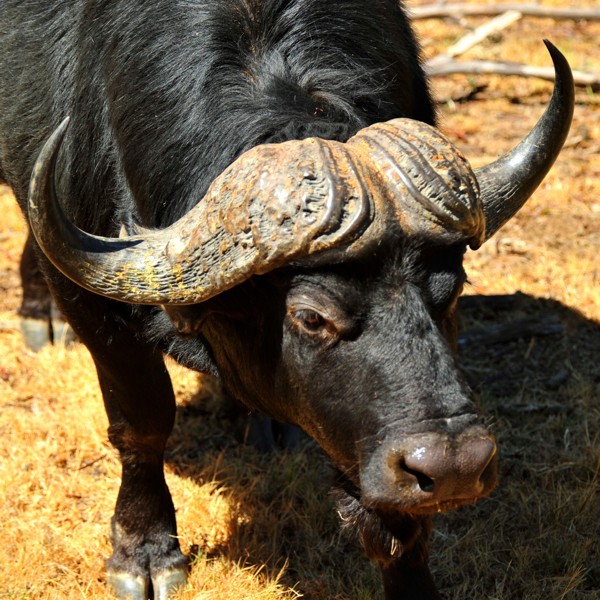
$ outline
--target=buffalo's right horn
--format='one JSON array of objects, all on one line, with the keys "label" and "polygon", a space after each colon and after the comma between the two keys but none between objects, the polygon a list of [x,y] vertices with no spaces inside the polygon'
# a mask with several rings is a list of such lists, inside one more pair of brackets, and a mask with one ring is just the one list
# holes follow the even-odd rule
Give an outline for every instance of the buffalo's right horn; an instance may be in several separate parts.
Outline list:
[{"label": "buffalo's right horn", "polygon": [[564,143],[569,131],[574,109],[574,84],[570,67],[566,59],[558,49],[549,42],[544,40],[553,61],[555,70],[555,86],[550,102],[544,113],[532,130],[514,149],[487,166],[474,170],[479,184],[482,203],[486,221],[486,239],[490,238],[501,226],[514,216],[539,185],[555,161]]},{"label": "buffalo's right horn", "polygon": [[201,302],[242,282],[255,274],[262,274],[306,255],[349,244],[360,235],[373,219],[374,208],[350,152],[341,143],[312,139],[260,146],[246,152],[213,182],[204,198],[191,210],[171,226],[160,230],[145,230],[137,235],[113,238],[92,235],[82,231],[65,217],[56,193],[54,175],[57,156],[68,125],[68,118],[55,131],[45,144],[34,167],[29,193],[29,218],[33,233],[44,252],[57,268],[82,287],[117,300],[140,304],[184,305]]}]

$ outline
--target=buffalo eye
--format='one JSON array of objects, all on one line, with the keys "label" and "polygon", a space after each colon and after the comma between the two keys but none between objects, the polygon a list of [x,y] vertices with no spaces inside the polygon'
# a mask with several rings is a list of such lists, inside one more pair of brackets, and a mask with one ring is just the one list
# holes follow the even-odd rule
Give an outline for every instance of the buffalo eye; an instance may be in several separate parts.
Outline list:
[{"label": "buffalo eye", "polygon": [[293,327],[301,333],[322,338],[330,338],[336,335],[336,328],[334,324],[318,312],[316,310],[304,308],[299,308],[290,310],[290,319]]},{"label": "buffalo eye", "polygon": [[308,275],[301,274],[289,291],[286,300],[287,315],[286,322],[288,329],[300,339],[320,345],[331,346],[342,340],[354,340],[360,333],[360,321],[352,289],[343,282],[331,276],[327,279],[320,273],[314,276],[316,282],[308,281]]},{"label": "buffalo eye", "polygon": [[315,311],[311,310],[300,310],[295,312],[293,317],[296,322],[309,332],[316,332],[325,327],[327,322],[324,317]]}]

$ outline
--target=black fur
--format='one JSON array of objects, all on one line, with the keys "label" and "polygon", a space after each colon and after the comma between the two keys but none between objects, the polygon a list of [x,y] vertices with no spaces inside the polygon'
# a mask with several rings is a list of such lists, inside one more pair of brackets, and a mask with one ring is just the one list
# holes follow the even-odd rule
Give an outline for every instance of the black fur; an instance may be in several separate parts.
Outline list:
[{"label": "black fur", "polygon": [[[29,176],[42,143],[67,114],[72,120],[59,160],[59,196],[70,219],[88,232],[116,236],[121,226],[165,227],[200,200],[213,179],[242,152],[260,143],[315,136],[343,141],[367,124],[403,116],[434,123],[434,110],[409,23],[398,0],[69,0],[4,0],[0,1],[0,171],[25,208]],[[445,418],[464,414],[467,423],[477,422],[475,406],[457,370],[448,344],[453,342],[453,306],[462,284],[462,246],[450,247],[404,238],[396,231],[370,258],[329,269],[286,269],[254,279],[201,305],[175,309],[128,306],[84,291],[58,273],[40,253],[38,260],[60,309],[94,357],[110,423],[109,435],[123,461],[123,479],[113,521],[113,549],[108,571],[149,578],[185,563],[175,540],[175,513],[162,471],[163,449],[174,421],[174,395],[160,352],[167,352],[194,369],[221,375],[229,392],[250,407],[302,426],[318,440],[357,491],[360,460],[371,453],[378,434],[391,428],[401,435],[423,432]],[[426,566],[429,520],[365,507],[359,493],[340,501],[343,513],[372,558],[381,564],[387,598],[438,598]],[[325,329],[317,335],[301,331],[294,305],[305,293],[334,310],[340,331],[334,340]],[[177,324],[184,324],[194,335],[178,334]]]}]

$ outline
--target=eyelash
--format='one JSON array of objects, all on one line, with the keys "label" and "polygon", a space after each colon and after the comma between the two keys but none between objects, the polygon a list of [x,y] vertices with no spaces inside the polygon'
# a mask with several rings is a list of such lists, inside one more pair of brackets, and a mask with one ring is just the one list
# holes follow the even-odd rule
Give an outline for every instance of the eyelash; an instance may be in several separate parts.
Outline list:
[{"label": "eyelash", "polygon": [[327,323],[325,318],[317,312],[309,309],[302,309],[304,310],[299,310],[294,313],[294,320],[300,324],[304,329],[311,333],[316,333],[326,327]]},{"label": "eyelash", "polygon": [[331,343],[339,338],[339,332],[335,324],[315,310],[307,308],[291,310],[289,316],[293,328],[301,335],[308,339],[321,343]]}]

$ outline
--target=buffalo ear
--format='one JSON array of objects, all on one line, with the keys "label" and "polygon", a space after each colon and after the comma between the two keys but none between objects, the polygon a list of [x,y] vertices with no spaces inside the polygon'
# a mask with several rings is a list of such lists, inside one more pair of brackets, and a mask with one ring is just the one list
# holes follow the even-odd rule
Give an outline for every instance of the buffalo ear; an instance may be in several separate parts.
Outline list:
[{"label": "buffalo ear", "polygon": [[186,336],[199,336],[202,326],[209,314],[206,306],[202,304],[196,304],[194,305],[186,305],[182,306],[172,305],[164,305],[163,309],[175,327],[179,334]]}]

